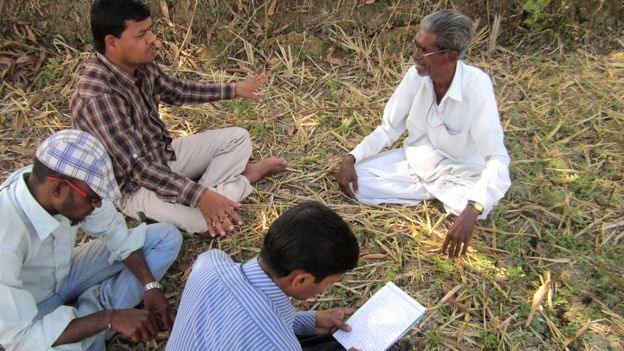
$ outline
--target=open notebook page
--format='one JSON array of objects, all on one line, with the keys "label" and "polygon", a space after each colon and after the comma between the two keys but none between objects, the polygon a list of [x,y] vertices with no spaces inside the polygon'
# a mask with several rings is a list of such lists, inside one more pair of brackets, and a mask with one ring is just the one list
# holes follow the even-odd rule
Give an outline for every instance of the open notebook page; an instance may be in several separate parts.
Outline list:
[{"label": "open notebook page", "polygon": [[352,332],[337,331],[333,335],[340,344],[347,349],[353,347],[367,351],[382,351],[387,349],[411,329],[427,310],[420,304],[391,282],[388,282],[348,319],[347,323],[352,327]]}]

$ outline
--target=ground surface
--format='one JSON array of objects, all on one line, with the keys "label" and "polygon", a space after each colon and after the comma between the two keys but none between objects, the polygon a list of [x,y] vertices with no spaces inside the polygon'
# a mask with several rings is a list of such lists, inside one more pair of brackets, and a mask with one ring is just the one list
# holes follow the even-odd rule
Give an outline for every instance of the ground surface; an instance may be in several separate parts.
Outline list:
[{"label": "ground surface", "polygon": [[[163,283],[172,302],[177,303],[195,255],[211,248],[221,248],[243,261],[257,254],[268,225],[286,208],[309,198],[324,202],[340,213],[353,227],[361,243],[362,255],[359,267],[325,295],[299,304],[301,308],[359,305],[390,279],[430,309],[421,323],[395,346],[394,350],[498,350],[624,350],[624,277],[620,268],[624,265],[624,207],[621,184],[624,171],[624,44],[622,40],[622,7],[615,1],[552,1],[539,10],[521,10],[529,1],[503,1],[458,7],[479,20],[478,35],[466,61],[487,71],[493,79],[512,163],[513,187],[488,219],[479,224],[469,256],[452,262],[440,256],[439,247],[453,220],[435,200],[416,207],[359,205],[348,200],[338,190],[332,175],[342,157],[378,124],[383,106],[407,69],[410,38],[419,19],[437,6],[452,6],[452,2],[365,1],[206,1],[151,1],[161,45],[159,62],[181,76],[218,81],[238,81],[267,66],[274,74],[268,87],[262,91],[264,105],[235,101],[179,108],[162,107],[161,116],[177,137],[207,129],[236,125],[248,128],[255,143],[254,159],[276,154],[292,160],[289,172],[262,181],[240,210],[246,224],[230,237],[212,241],[196,238],[186,238],[182,254]],[[69,5],[50,0],[0,1],[0,179],[30,161],[36,145],[50,133],[69,126],[68,102],[89,49],[85,30],[87,1],[78,1]],[[145,346],[118,337],[109,344],[112,350],[162,350],[166,337]]]}]

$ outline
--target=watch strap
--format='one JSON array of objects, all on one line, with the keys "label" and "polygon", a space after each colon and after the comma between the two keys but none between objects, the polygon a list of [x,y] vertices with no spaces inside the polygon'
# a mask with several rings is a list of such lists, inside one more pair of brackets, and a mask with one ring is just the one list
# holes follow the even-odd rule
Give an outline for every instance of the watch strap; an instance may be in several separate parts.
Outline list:
[{"label": "watch strap", "polygon": [[468,200],[467,204],[471,206],[481,214],[482,214],[484,210],[484,206],[481,204],[477,202],[472,200]]},{"label": "watch strap", "polygon": [[144,286],[144,292],[146,292],[149,290],[157,288],[157,289],[161,289],[162,287],[162,286],[158,281],[154,281],[149,283],[145,285]]}]

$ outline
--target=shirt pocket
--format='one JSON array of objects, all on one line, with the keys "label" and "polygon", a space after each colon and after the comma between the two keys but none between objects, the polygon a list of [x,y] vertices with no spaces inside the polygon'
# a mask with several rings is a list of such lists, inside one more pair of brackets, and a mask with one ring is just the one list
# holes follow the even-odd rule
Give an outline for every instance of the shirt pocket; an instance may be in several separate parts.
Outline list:
[{"label": "shirt pocket", "polygon": [[454,130],[446,127],[437,128],[436,133],[437,133],[438,147],[441,151],[449,157],[458,161],[462,161],[468,158],[471,152],[474,148],[474,144],[471,140],[469,129],[465,128],[462,130]]}]

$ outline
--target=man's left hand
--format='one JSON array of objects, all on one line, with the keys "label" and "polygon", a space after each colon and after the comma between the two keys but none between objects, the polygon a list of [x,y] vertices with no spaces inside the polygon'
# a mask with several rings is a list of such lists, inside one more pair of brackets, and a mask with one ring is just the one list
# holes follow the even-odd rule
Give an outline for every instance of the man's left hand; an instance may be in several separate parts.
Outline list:
[{"label": "man's left hand", "polygon": [[252,100],[258,103],[262,102],[261,98],[255,94],[255,91],[261,86],[266,84],[271,73],[266,71],[248,80],[236,83],[235,86],[235,97],[242,98]]},{"label": "man's left hand", "polygon": [[353,308],[333,308],[323,311],[317,312],[316,317],[315,334],[320,335],[324,334],[328,334],[332,332],[337,328],[347,332],[351,331],[351,327],[347,325],[345,321],[349,315],[353,314]]},{"label": "man's left hand", "polygon": [[168,332],[171,333],[172,331],[173,325],[175,318],[175,310],[169,306],[168,302],[161,291],[158,289],[152,289],[145,292],[144,297],[144,305],[145,309],[149,310],[153,313],[160,316],[163,323]]},{"label": "man's left hand", "polygon": [[467,253],[467,249],[473,233],[479,213],[473,206],[467,205],[460,215],[456,219],[451,228],[448,232],[442,247],[442,254],[446,254],[448,248],[448,256],[451,258],[458,257]]}]

